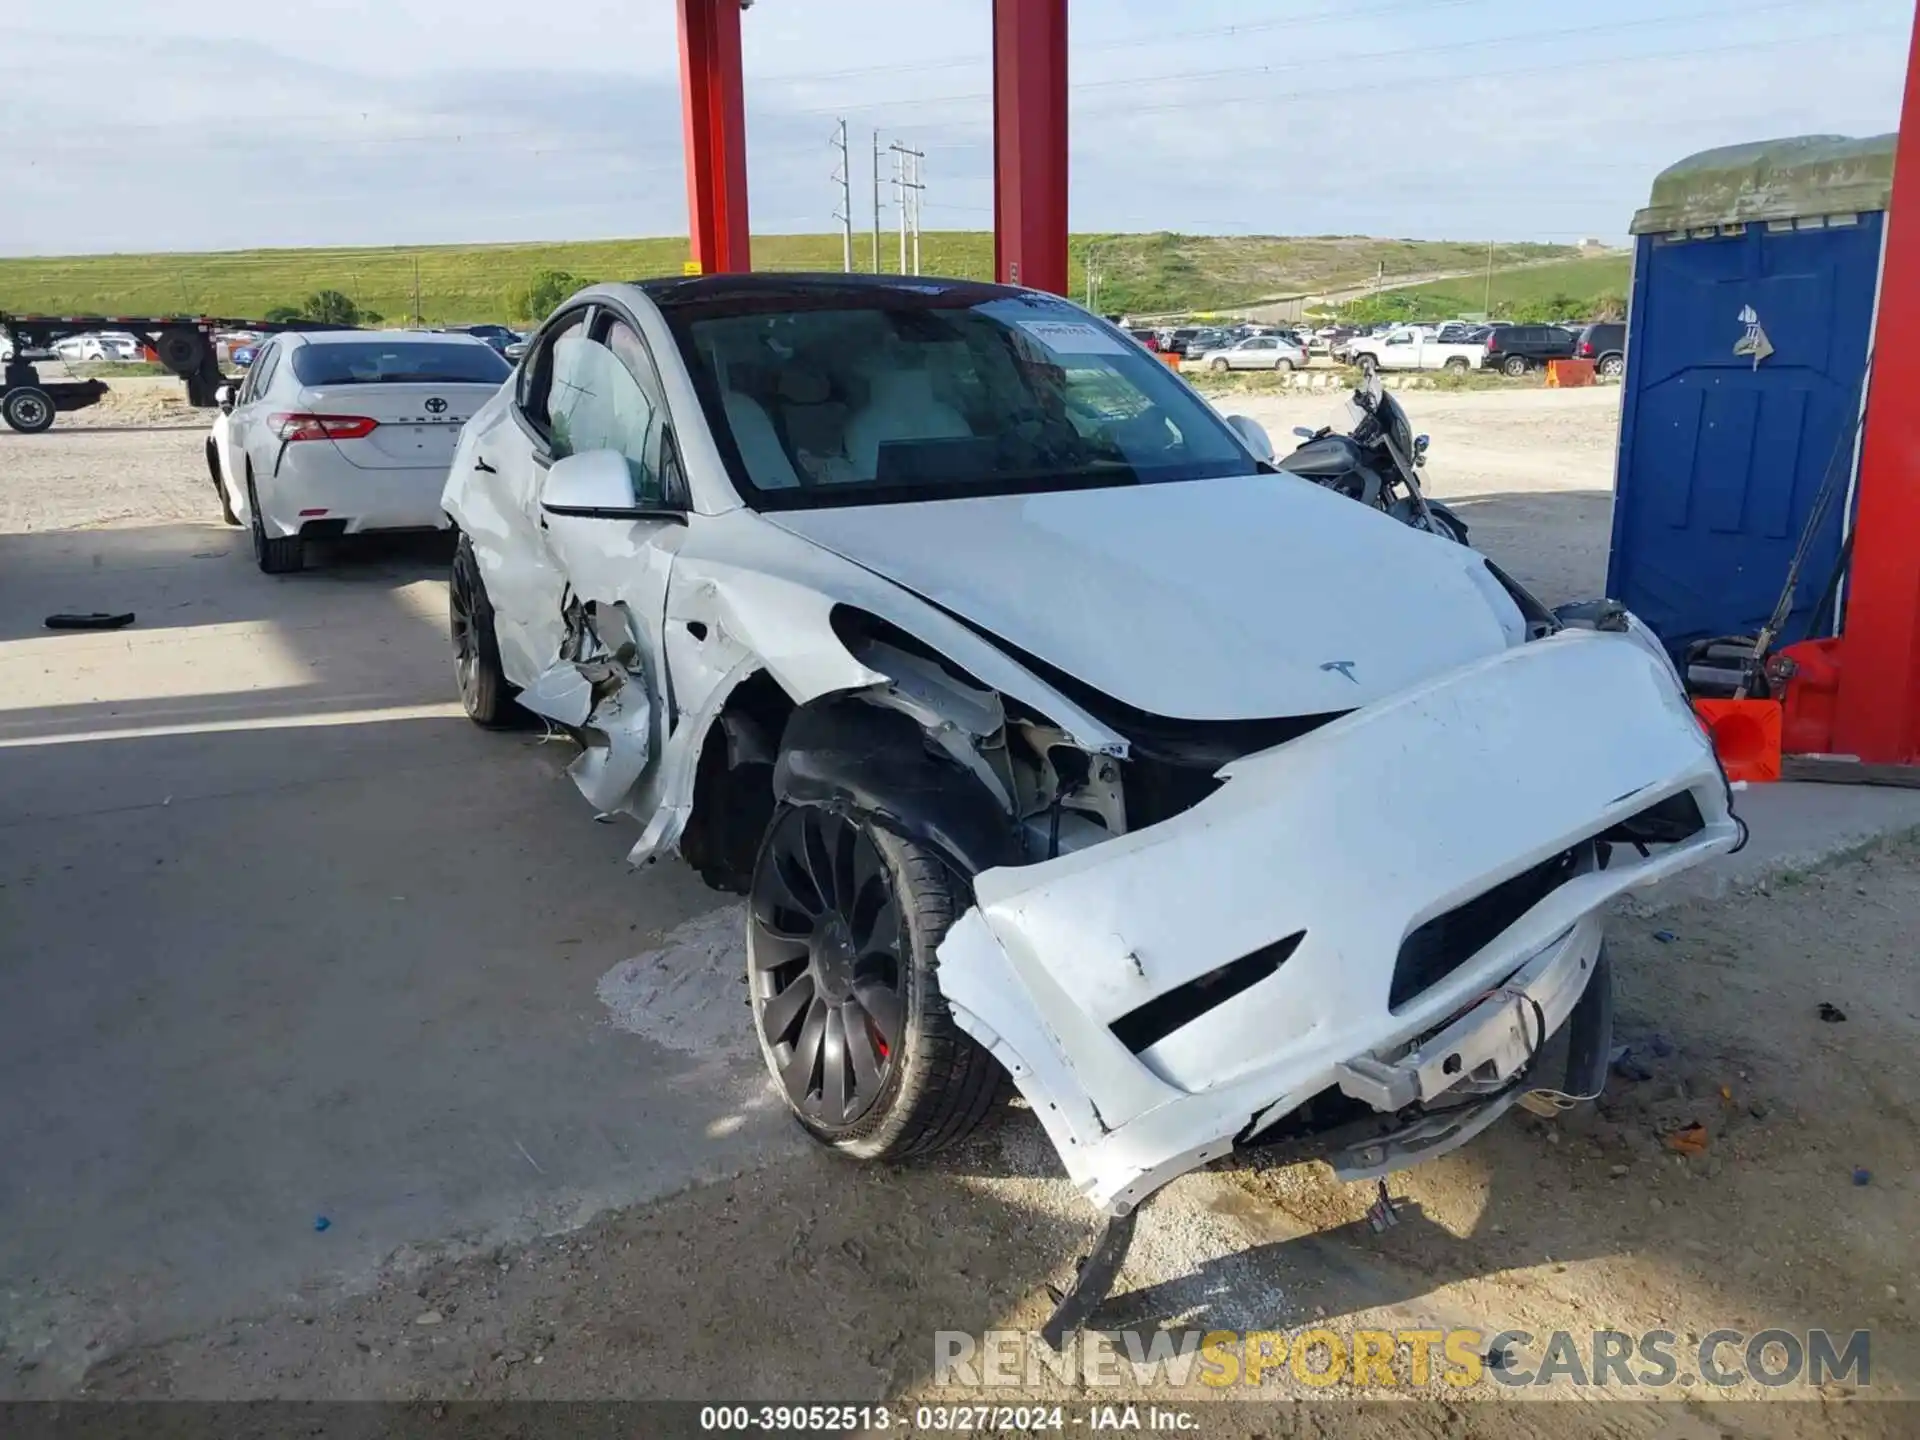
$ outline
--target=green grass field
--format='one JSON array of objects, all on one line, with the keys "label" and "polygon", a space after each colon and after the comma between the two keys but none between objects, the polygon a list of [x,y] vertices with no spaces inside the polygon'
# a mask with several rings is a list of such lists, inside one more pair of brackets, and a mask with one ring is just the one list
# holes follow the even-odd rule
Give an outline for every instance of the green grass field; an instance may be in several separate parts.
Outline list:
[{"label": "green grass field", "polygon": [[[355,248],[0,259],[0,311],[62,314],[206,314],[259,318],[275,306],[296,305],[313,292],[335,288],[395,324],[412,319],[417,265],[419,313],[427,324],[513,319],[511,297],[543,269],[564,270],[589,281],[679,274],[689,251],[683,238],[391,248]],[[1160,233],[1073,236],[1070,284],[1075,298],[1083,298],[1089,256],[1099,280],[1098,307],[1105,311],[1165,312],[1216,309],[1268,296],[1363,283],[1384,265],[1387,277],[1485,264],[1485,244],[1336,237],[1201,237]],[[985,279],[992,274],[992,236],[986,232],[929,232],[922,237],[922,269],[926,274]],[[839,235],[760,236],[753,244],[757,269],[839,270],[842,256]],[[1573,253],[1567,247],[1517,244],[1497,248],[1496,262],[1503,265]],[[871,238],[856,234],[855,266],[871,266]],[[897,269],[897,238],[882,236],[882,266]]]},{"label": "green grass field", "polygon": [[[1602,294],[1626,295],[1629,282],[1630,258],[1624,253],[1575,258],[1523,269],[1494,270],[1491,296],[1496,315],[1501,309],[1563,295],[1583,300]],[[1483,279],[1458,279],[1411,287],[1399,293],[1430,303],[1435,315],[1482,311],[1487,292]]]}]

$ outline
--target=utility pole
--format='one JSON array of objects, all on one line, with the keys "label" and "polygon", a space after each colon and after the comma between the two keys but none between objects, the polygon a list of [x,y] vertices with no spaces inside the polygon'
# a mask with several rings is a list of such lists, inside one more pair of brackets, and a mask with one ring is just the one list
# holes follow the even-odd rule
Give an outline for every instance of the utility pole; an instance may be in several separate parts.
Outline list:
[{"label": "utility pole", "polygon": [[[922,187],[918,179],[918,162],[924,154],[895,142],[889,147],[895,154],[895,185],[898,193],[900,250],[900,274],[918,273],[918,212],[919,208],[918,193]],[[909,239],[911,229],[914,259],[909,270]]]},{"label": "utility pole", "polygon": [[1493,280],[1495,242],[1490,240],[1488,244],[1488,252],[1484,306],[1484,318],[1491,319],[1491,292]]},{"label": "utility pole", "polygon": [[872,273],[880,274],[881,266],[880,258],[881,166],[881,149],[879,132],[875,130],[873,138],[872,236],[873,240],[872,257]]},{"label": "utility pole", "polygon": [[850,187],[850,169],[846,120],[842,119],[838,122],[836,137],[833,142],[838,148],[840,159],[834,178],[840,185],[840,201],[835,213],[841,223],[843,238],[843,272],[851,273],[853,266],[853,250]]},{"label": "utility pole", "polygon": [[922,273],[921,256],[921,207],[925,186],[922,169],[923,153],[914,151],[913,176],[914,180],[912,230],[913,252],[913,272],[916,276]]}]

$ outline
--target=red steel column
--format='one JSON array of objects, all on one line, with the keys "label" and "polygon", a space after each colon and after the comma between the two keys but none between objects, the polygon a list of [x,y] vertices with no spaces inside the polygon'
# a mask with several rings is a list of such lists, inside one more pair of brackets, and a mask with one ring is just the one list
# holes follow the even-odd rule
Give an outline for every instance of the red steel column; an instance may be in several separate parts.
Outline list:
[{"label": "red steel column", "polygon": [[1067,223],[1068,155],[1067,84],[1067,0],[994,0],[995,270],[999,281],[1065,294],[1068,274]]},{"label": "red steel column", "polygon": [[1914,37],[1910,50],[1887,227],[1870,391],[1865,419],[1855,536],[1841,650],[1841,669],[1834,724],[1834,750],[1874,764],[1920,762],[1920,403],[1920,351],[1909,342],[1920,329],[1920,14],[1916,14]]},{"label": "red steel column", "polygon": [[693,259],[705,274],[750,269],[744,109],[740,27],[741,0],[677,0],[689,219]]}]

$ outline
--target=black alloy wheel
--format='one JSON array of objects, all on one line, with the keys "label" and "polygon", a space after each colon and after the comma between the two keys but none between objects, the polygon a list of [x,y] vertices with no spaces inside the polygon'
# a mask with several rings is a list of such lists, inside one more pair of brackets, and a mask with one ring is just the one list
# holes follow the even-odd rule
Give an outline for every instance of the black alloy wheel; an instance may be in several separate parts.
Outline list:
[{"label": "black alloy wheel", "polygon": [[908,1004],[908,936],[898,895],[873,838],[863,826],[844,816],[813,807],[789,807],[778,814],[763,846],[752,891],[749,928],[749,978],[754,1019],[765,1052],[789,1104],[809,1128],[828,1140],[857,1128],[889,1090],[904,1042]]}]

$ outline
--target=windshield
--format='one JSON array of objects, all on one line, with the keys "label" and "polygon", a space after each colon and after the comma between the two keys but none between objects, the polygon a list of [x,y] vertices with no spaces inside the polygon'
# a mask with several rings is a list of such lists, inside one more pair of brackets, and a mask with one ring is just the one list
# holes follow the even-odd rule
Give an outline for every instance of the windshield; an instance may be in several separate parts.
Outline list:
[{"label": "windshield", "polygon": [[1215,413],[1138,344],[1065,302],[1036,298],[961,299],[932,282],[907,290],[785,292],[665,310],[725,460],[744,498],[760,509],[875,503],[1198,479],[1248,473],[1254,462]]},{"label": "windshield", "polygon": [[305,386],[394,383],[463,383],[500,384],[512,369],[493,349],[483,344],[436,341],[392,341],[372,340],[301,345],[293,350],[290,364],[297,379]]}]

